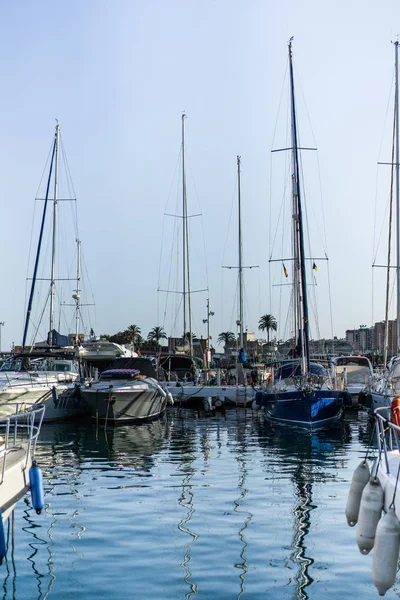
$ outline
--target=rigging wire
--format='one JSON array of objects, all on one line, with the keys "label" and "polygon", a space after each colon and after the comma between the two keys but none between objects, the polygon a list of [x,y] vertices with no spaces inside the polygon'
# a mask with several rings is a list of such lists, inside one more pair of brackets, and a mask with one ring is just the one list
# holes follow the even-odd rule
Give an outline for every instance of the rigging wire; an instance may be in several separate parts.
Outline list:
[{"label": "rigging wire", "polygon": [[[390,104],[393,96],[394,76],[394,71],[388,98],[380,146],[378,156],[378,161],[375,192],[374,223],[373,232],[372,278],[371,310],[372,312],[372,324],[375,320],[374,315],[374,300],[375,278],[374,267],[376,263],[378,253],[383,235],[384,228],[389,210],[389,232],[387,254],[388,267],[386,287],[386,297],[385,320],[387,320],[389,312],[389,306],[388,302],[389,294],[389,275],[391,236],[391,221],[392,205],[393,185],[394,137],[395,125],[393,125],[392,142],[392,161],[390,188],[389,196],[385,208],[381,223],[380,231],[378,237],[376,232],[377,222],[378,200],[379,158],[382,154],[383,142],[385,136],[388,120]],[[387,341],[385,341],[385,348],[387,348]]]},{"label": "rigging wire", "polygon": [[[160,321],[159,314],[159,299],[158,301],[161,285],[161,274],[163,270],[163,259],[164,255],[163,251],[164,247],[165,227],[165,223],[166,221],[165,217],[171,197],[173,187],[177,178],[178,168],[180,164],[182,150],[182,149],[178,152],[173,175],[164,209],[164,218],[162,221],[162,229],[160,250],[159,259],[158,279],[157,296],[157,317]],[[166,298],[164,305],[163,321],[165,324],[166,314],[166,307],[168,303],[168,292]],[[169,278],[168,283],[167,289],[169,290]],[[170,266],[172,265],[171,259],[169,262]],[[171,249],[171,257],[173,252],[173,249]],[[169,272],[170,275],[170,269]]]}]

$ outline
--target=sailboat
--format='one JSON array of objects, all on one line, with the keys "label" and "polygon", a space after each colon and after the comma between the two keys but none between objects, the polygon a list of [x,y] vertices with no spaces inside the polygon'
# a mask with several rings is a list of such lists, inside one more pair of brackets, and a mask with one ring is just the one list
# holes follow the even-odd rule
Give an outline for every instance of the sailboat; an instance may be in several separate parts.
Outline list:
[{"label": "sailboat", "polygon": [[[69,338],[58,333],[55,328],[56,241],[58,204],[60,200],[58,191],[59,178],[60,129],[57,121],[52,150],[38,244],[24,328],[21,352],[10,357],[0,368],[0,416],[7,415],[12,408],[11,403],[23,397],[24,401],[39,402],[46,405],[45,421],[59,420],[87,412],[87,407],[80,398],[77,385],[80,379],[79,366],[74,348]],[[27,338],[36,286],[46,216],[48,204],[53,201],[51,268],[50,276],[49,303],[49,327],[47,341],[39,346],[27,346]],[[78,279],[75,297],[76,307],[76,320],[78,329],[80,293],[78,267]],[[53,179],[54,185],[54,196],[50,197],[50,187]],[[80,253],[80,245],[78,241],[78,258]]]},{"label": "sailboat", "polygon": [[400,394],[400,266],[400,185],[399,181],[400,171],[399,163],[400,159],[399,124],[398,55],[399,42],[397,40],[394,44],[395,50],[395,88],[393,134],[392,159],[390,163],[391,169],[391,190],[395,189],[396,223],[396,240],[397,250],[395,263],[397,295],[396,346],[394,354],[387,365],[390,327],[388,315],[389,305],[390,272],[391,268],[390,259],[391,252],[392,212],[392,198],[391,200],[389,224],[387,278],[386,289],[385,330],[384,355],[384,365],[387,364],[386,370],[382,375],[372,378],[370,384],[363,395],[363,404],[372,416],[376,408],[390,407],[392,402],[396,400]]},{"label": "sailboat", "polygon": [[303,205],[301,193],[298,134],[294,86],[292,49],[292,39],[288,44],[289,53],[290,95],[292,154],[292,207],[293,271],[293,296],[294,322],[298,328],[296,343],[293,353],[295,359],[291,376],[283,382],[277,379],[271,388],[263,397],[262,403],[265,408],[266,416],[273,421],[313,429],[327,426],[339,420],[343,414],[343,393],[332,389],[329,378],[315,374],[310,358],[309,341],[309,322],[305,248],[305,237],[303,219]]},{"label": "sailboat", "polygon": [[[196,375],[196,370],[189,363],[192,352],[192,318],[190,296],[191,298],[188,238],[185,163],[183,158],[183,170],[182,174],[183,186],[183,296],[184,333],[187,331],[187,315],[188,313],[189,336],[189,356],[180,355],[175,357],[171,356],[162,358],[160,362],[166,374],[168,381],[163,384],[178,402],[185,405],[202,402],[209,398],[212,404],[219,407],[223,404],[239,406],[251,405],[255,397],[255,390],[251,386],[247,386],[242,364],[238,363],[236,371],[237,375],[236,381],[243,385],[222,385],[218,382],[214,385],[209,385],[207,381],[203,384]],[[242,159],[237,155],[238,198],[239,212],[239,313],[239,338],[240,348],[243,348],[243,296],[241,224],[240,165]],[[182,152],[184,157],[185,140],[184,131],[184,115],[182,115]],[[179,371],[183,374],[179,381],[171,382],[171,372],[174,377]],[[208,299],[207,304],[207,322],[209,328],[209,318],[210,312]],[[172,363],[176,365],[175,369]]]}]

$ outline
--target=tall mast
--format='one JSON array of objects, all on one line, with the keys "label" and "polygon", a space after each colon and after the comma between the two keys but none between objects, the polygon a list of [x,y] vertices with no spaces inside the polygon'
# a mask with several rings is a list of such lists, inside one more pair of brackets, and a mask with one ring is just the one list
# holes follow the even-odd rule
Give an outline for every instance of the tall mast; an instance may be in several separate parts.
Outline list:
[{"label": "tall mast", "polygon": [[75,292],[77,292],[73,295],[76,305],[76,327],[75,344],[78,344],[79,331],[80,313],[80,283],[81,275],[80,271],[81,267],[81,259],[80,255],[81,251],[81,242],[78,238],[77,241],[77,286]]},{"label": "tall mast", "polygon": [[[49,336],[52,336],[52,332],[54,328],[54,310],[55,288],[55,266],[56,244],[57,211],[58,203],[58,181],[59,159],[59,125],[57,122],[55,137],[55,161],[54,184],[53,218],[52,254],[51,272],[50,295],[50,306],[49,329]],[[49,342],[52,346],[52,337],[50,337]]]},{"label": "tall mast", "polygon": [[186,330],[186,230],[187,216],[186,193],[186,181],[185,158],[185,121],[186,117],[185,113],[182,113],[182,275],[183,297],[183,336],[185,342]]},{"label": "tall mast", "polygon": [[32,308],[38,269],[39,261],[44,230],[45,220],[47,209],[51,179],[53,167],[56,145],[56,137],[54,140],[50,165],[48,178],[47,182],[45,199],[38,244],[32,280],[30,294],[27,309],[22,342],[22,348],[24,351],[26,344],[27,336]]},{"label": "tall mast", "polygon": [[400,161],[399,146],[399,104],[398,81],[398,49],[399,43],[397,40],[395,43],[395,142],[396,146],[395,159],[395,171],[396,193],[396,214],[397,236],[397,260],[396,267],[397,299],[397,354],[399,354],[400,348],[400,211],[399,188],[399,165]]},{"label": "tall mast", "polygon": [[[189,354],[193,355],[192,328],[191,299],[190,288],[190,272],[189,249],[188,222],[187,200],[186,185],[185,152],[185,132],[184,121],[186,117],[186,113],[182,113],[182,201],[183,207],[182,211],[183,221],[183,225],[182,254],[183,258],[182,265],[183,270],[182,274],[183,278],[183,335],[185,339],[186,333],[189,333]],[[189,328],[187,332],[187,323]]]},{"label": "tall mast", "polygon": [[186,324],[186,227],[187,217],[186,194],[186,186],[185,163],[185,132],[184,121],[186,117],[185,113],[182,113],[181,119],[182,125],[182,220],[182,237],[183,235],[182,244],[182,270],[183,292],[183,337],[185,338],[187,329]]},{"label": "tall mast", "polygon": [[298,147],[298,136],[296,118],[296,111],[294,93],[294,83],[292,53],[292,43],[290,40],[289,47],[290,81],[291,103],[292,131],[293,178],[294,212],[293,218],[294,222],[295,249],[295,257],[297,256],[300,265],[295,265],[299,273],[299,305],[301,320],[299,324],[299,331],[300,335],[299,344],[301,348],[301,364],[302,374],[307,374],[309,371],[309,322],[307,292],[305,261],[304,240],[302,209],[300,190]]},{"label": "tall mast", "polygon": [[240,180],[241,172],[240,168],[241,162],[241,156],[237,156],[237,166],[238,188],[238,237],[239,265],[239,273],[238,271],[239,279],[239,347],[242,348],[244,347],[243,336],[243,277],[242,254],[242,238],[241,215],[241,185]]}]

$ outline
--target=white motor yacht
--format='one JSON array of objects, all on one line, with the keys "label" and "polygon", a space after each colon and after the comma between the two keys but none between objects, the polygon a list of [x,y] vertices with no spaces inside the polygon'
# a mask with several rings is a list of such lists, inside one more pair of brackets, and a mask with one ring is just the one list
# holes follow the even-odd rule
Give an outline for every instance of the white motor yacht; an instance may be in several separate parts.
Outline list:
[{"label": "white motor yacht", "polygon": [[46,352],[39,353],[21,354],[7,360],[0,369],[0,416],[6,416],[13,412],[13,403],[20,400],[44,404],[46,408],[45,421],[55,421],[73,417],[88,412],[88,408],[80,398],[78,386],[80,379],[78,364],[74,354],[67,354],[60,352]]},{"label": "white motor yacht", "polygon": [[156,378],[156,371],[151,360],[144,358],[133,358],[131,359],[118,359],[112,363],[109,368],[102,372],[97,380],[80,386],[80,394],[82,399],[88,406],[92,418],[102,422],[106,425],[111,424],[146,421],[159,417],[165,410],[168,402],[172,402],[171,396],[159,384]]}]

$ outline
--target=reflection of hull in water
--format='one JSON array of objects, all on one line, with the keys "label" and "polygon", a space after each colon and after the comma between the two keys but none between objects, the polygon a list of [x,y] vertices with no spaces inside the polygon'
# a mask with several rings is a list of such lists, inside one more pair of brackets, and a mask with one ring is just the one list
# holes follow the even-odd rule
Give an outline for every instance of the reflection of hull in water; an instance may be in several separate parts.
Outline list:
[{"label": "reflection of hull in water", "polygon": [[[314,564],[314,559],[310,554],[313,547],[312,544],[307,544],[307,536],[312,528],[312,511],[318,507],[313,502],[313,482],[325,482],[330,479],[321,469],[321,465],[327,457],[331,460],[336,448],[341,446],[345,433],[345,429],[341,421],[336,428],[332,428],[326,432],[320,431],[309,436],[298,437],[296,441],[296,454],[293,455],[294,446],[288,435],[280,437],[283,446],[281,446],[283,453],[289,451],[291,459],[295,461],[294,469],[291,477],[295,486],[295,492],[296,502],[292,512],[294,516],[291,560],[297,565],[296,582],[296,597],[300,600],[306,600],[309,596],[306,588],[312,584],[313,579],[310,573],[310,567]],[[314,472],[313,463],[318,462],[319,466]]]},{"label": "reflection of hull in water", "polygon": [[163,418],[136,424],[122,425],[116,428],[98,429],[93,421],[88,416],[77,422],[69,421],[54,423],[50,423],[42,429],[36,453],[38,462],[44,469],[67,462],[73,467],[78,467],[84,460],[92,460],[95,449],[97,459],[123,458],[125,462],[129,463],[130,459],[153,454],[160,449],[169,435],[170,424]]}]

